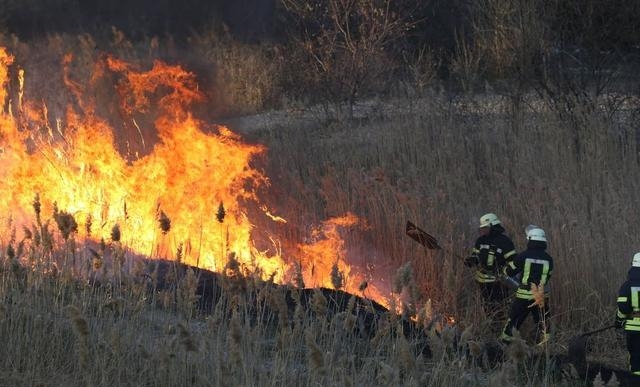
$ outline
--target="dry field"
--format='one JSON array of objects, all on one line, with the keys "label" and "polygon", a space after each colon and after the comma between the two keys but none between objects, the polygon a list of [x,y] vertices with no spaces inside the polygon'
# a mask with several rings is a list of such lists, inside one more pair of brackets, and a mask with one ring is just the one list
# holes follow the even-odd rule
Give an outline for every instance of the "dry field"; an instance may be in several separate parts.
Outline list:
[{"label": "dry field", "polygon": [[[26,208],[36,228],[16,231],[11,223],[0,230],[0,355],[0,386],[382,386],[584,386],[567,364],[557,364],[555,355],[566,353],[569,337],[613,322],[617,287],[624,280],[632,255],[640,249],[637,239],[640,222],[635,210],[640,202],[640,164],[636,123],[639,106],[633,104],[614,110],[604,100],[599,110],[577,109],[568,116],[548,108],[543,98],[516,106],[495,95],[453,95],[434,91],[427,99],[392,101],[393,109],[375,109],[351,121],[331,120],[319,113],[308,113],[303,121],[287,113],[254,128],[242,121],[243,141],[262,144],[267,152],[256,162],[272,183],[263,192],[270,207],[289,221],[288,234],[294,241],[302,238],[307,226],[351,211],[366,220],[367,227],[345,236],[346,260],[375,283],[399,283],[411,293],[417,325],[424,327],[432,355],[421,354],[418,341],[396,333],[400,317],[389,313],[371,338],[354,331],[353,305],[338,313],[327,313],[326,300],[318,294],[310,308],[284,309],[283,289],[256,276],[230,281],[210,314],[195,309],[197,280],[193,275],[168,280],[169,290],[148,289],[148,279],[142,280],[139,259],[118,236],[104,246],[115,258],[111,264],[102,266],[83,239],[35,208]],[[532,326],[524,326],[521,341],[507,350],[503,363],[489,360],[501,319],[481,312],[471,274],[459,258],[475,240],[478,216],[490,211],[498,214],[520,250],[524,247],[524,226],[533,223],[545,228],[556,267],[551,282],[552,341],[542,349],[529,347]],[[84,37],[73,44],[53,38],[39,49],[8,41],[26,68],[31,64],[44,71],[27,73],[30,83],[49,96],[66,87],[50,75],[47,60],[66,50],[76,50],[76,57],[91,61],[94,46]],[[590,358],[624,369],[626,360],[622,337],[610,330],[590,339]],[[426,250],[403,234],[408,219],[435,235],[444,249],[437,251]],[[157,43],[139,49],[119,41],[111,48],[125,59],[153,58]],[[49,104],[51,116],[63,115],[65,100]],[[76,61],[76,78],[88,77],[88,66]],[[227,96],[254,107],[260,104],[240,99],[241,92]],[[93,274],[100,270],[103,286],[94,286]],[[213,50],[207,60],[215,61],[221,51]],[[136,234],[122,235],[123,241],[135,241]],[[438,320],[439,315],[450,317],[455,323]],[[98,96],[99,102],[109,101],[107,94]],[[134,139],[138,134],[114,133]]]}]

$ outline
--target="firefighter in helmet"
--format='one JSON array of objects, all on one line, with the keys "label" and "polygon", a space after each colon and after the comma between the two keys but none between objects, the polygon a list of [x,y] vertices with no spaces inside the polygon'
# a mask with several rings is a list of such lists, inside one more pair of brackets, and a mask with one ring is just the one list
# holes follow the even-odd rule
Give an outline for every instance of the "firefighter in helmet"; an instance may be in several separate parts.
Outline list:
[{"label": "firefighter in helmet", "polygon": [[548,284],[554,266],[552,257],[546,252],[547,246],[547,239],[544,230],[538,226],[530,225],[525,229],[527,241],[527,249],[516,256],[504,269],[504,274],[511,278],[518,278],[520,284],[516,292],[516,296],[512,303],[507,321],[500,337],[502,341],[507,343],[513,340],[513,328],[519,329],[530,311],[537,326],[536,337],[538,344],[542,344],[548,340],[549,334]]},{"label": "firefighter in helmet", "polygon": [[623,328],[626,334],[626,345],[629,352],[630,372],[636,375],[640,375],[640,251],[633,256],[631,268],[629,269],[627,279],[622,285],[619,290],[617,301],[618,308],[615,321],[616,328]]},{"label": "firefighter in helmet", "polygon": [[501,271],[509,261],[517,254],[512,240],[507,236],[499,218],[494,213],[487,213],[480,218],[479,231],[480,236],[476,240],[474,247],[470,256],[465,259],[465,265],[471,267],[476,267],[475,280],[479,285],[485,306],[489,306],[494,310],[498,309],[504,300],[509,296],[510,292],[509,288],[503,285],[500,280]]}]

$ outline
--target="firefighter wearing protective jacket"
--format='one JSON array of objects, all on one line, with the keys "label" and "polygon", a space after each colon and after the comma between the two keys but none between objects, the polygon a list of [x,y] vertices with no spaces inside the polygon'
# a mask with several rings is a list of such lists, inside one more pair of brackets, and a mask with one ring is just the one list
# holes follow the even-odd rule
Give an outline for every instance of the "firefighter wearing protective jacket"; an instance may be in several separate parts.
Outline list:
[{"label": "firefighter wearing protective jacket", "polygon": [[626,345],[629,352],[630,372],[636,375],[640,375],[640,252],[635,254],[632,260],[632,266],[628,272],[628,278],[622,285],[619,290],[617,302],[618,308],[616,319],[616,327],[620,328],[624,328],[626,335]]},{"label": "firefighter wearing protective jacket", "polygon": [[[508,318],[500,338],[505,342],[513,341],[513,328],[519,329],[531,311],[534,321],[539,329],[536,332],[536,339],[539,344],[546,342],[549,336],[549,309],[545,307],[548,303],[548,284],[553,268],[553,258],[546,252],[547,246],[547,240],[544,230],[536,226],[531,225],[526,228],[527,249],[516,256],[513,260],[505,269],[505,275],[519,279],[520,284],[516,292],[516,296],[511,306]],[[534,290],[538,290],[539,294],[534,294]]]},{"label": "firefighter wearing protective jacket", "polygon": [[504,234],[505,230],[497,216],[492,213],[487,213],[480,218],[479,232],[480,234],[476,241],[471,255],[465,259],[465,265],[471,267],[477,267],[475,274],[475,281],[479,284],[484,302],[496,308],[505,299],[510,295],[511,291],[500,282],[500,276],[504,267],[509,263],[516,254],[516,250],[512,241],[508,236]]}]

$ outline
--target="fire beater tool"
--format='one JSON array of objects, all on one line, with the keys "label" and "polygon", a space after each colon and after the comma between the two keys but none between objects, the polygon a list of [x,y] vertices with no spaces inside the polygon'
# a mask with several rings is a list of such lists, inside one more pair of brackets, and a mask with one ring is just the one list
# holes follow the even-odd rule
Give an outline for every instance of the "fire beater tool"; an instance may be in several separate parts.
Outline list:
[{"label": "fire beater tool", "polygon": [[592,335],[611,329],[615,328],[615,324],[611,324],[591,331],[585,332],[581,334],[571,337],[568,342],[568,353],[570,358],[579,359],[586,359],[586,350],[587,338]]},{"label": "fire beater tool", "polygon": [[407,220],[406,227],[406,234],[413,239],[428,249],[436,249],[441,250],[442,248],[438,243],[437,239],[413,223]]},{"label": "fire beater tool", "polygon": [[[406,226],[406,234],[413,239],[428,249],[435,250],[433,249],[442,250],[442,247],[438,243],[437,239],[419,227],[411,221],[407,221]],[[521,283],[515,279],[501,274],[499,277],[500,282],[506,287],[512,289],[517,289]],[[465,259],[457,254],[453,253],[454,256],[459,259]]]}]

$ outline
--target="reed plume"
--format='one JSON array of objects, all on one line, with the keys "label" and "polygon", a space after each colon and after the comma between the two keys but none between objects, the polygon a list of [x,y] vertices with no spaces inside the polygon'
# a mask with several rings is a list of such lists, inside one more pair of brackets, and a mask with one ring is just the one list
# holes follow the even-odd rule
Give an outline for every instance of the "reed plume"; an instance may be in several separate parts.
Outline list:
[{"label": "reed plume", "polygon": [[296,262],[294,265],[294,275],[293,280],[294,278],[294,284],[298,289],[302,289],[305,288],[304,278],[303,275],[302,270],[302,266],[300,262]]},{"label": "reed plume", "polygon": [[342,288],[344,284],[344,275],[339,269],[337,262],[332,265],[330,276],[332,285],[334,289],[338,290],[342,289]]},{"label": "reed plume", "polygon": [[163,212],[165,211],[160,210],[158,216],[158,218],[159,226],[163,235],[168,233],[170,231],[171,227],[171,221],[169,217]]},{"label": "reed plume", "polygon": [[184,322],[178,323],[178,335],[180,342],[184,349],[188,352],[199,352],[199,348],[198,344],[193,335]]},{"label": "reed plume", "polygon": [[319,316],[326,316],[328,305],[327,301],[320,289],[314,288],[312,300],[311,305],[312,310]]},{"label": "reed plume", "polygon": [[325,368],[325,361],[324,356],[322,351],[316,342],[315,338],[313,334],[312,330],[305,330],[305,341],[307,349],[308,357],[309,367],[312,372],[319,373],[323,373]]}]

